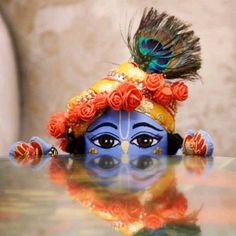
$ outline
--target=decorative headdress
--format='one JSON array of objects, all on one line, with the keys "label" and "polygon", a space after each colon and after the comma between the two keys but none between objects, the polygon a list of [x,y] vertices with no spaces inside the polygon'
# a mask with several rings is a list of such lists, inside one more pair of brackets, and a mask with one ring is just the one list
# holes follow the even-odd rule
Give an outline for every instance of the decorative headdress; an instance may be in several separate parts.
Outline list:
[{"label": "decorative headdress", "polygon": [[131,55],[131,60],[115,68],[106,76],[95,84],[93,87],[84,92],[79,96],[73,97],[68,103],[68,107],[67,112],[53,114],[49,123],[48,128],[50,134],[60,140],[62,149],[66,151],[71,134],[76,138],[83,136],[90,124],[96,119],[102,115],[107,108],[111,108],[117,111],[124,110],[129,112],[136,111],[144,113],[160,123],[169,133],[173,133],[175,129],[175,116],[177,109],[177,104],[187,99],[188,95],[188,88],[184,81],[189,80],[194,80],[199,78],[197,71],[201,66],[199,39],[195,36],[193,31],[189,29],[189,25],[185,24],[173,16],[170,16],[165,13],[160,14],[152,8],[149,10],[145,9],[139,26],[134,36],[131,36],[132,21],[130,24],[127,38],[127,42]]}]

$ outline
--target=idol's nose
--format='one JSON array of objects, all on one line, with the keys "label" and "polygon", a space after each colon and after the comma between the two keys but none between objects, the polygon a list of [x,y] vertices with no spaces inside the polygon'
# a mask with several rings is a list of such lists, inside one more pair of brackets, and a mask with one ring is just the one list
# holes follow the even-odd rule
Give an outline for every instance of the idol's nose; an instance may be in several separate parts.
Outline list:
[{"label": "idol's nose", "polygon": [[125,141],[122,141],[121,146],[122,150],[124,154],[127,154],[129,149],[129,143],[126,139]]}]

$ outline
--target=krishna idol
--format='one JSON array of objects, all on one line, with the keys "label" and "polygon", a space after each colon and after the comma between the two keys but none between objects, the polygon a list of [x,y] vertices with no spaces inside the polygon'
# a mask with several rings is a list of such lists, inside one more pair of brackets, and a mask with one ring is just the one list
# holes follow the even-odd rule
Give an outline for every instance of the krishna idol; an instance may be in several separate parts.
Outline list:
[{"label": "krishna idol", "polygon": [[[122,157],[124,162],[128,163],[133,156],[138,155],[148,156],[153,155],[188,155],[211,156],[213,152],[213,143],[209,134],[201,130],[196,132],[188,131],[184,139],[175,132],[175,117],[178,105],[188,98],[188,89],[187,82],[199,79],[198,71],[201,65],[199,39],[189,27],[178,19],[165,13],[160,13],[152,8],[145,9],[137,30],[134,35],[131,35],[132,22],[130,22],[127,38],[127,43],[131,56],[130,60],[113,69],[89,89],[69,100],[66,112],[59,112],[52,115],[48,125],[49,134],[57,139],[60,147],[63,151],[72,154],[83,154],[93,157],[110,154]],[[14,156],[55,155],[57,152],[56,148],[37,137],[33,137],[28,143],[20,142],[15,143],[10,149],[10,154]]]}]

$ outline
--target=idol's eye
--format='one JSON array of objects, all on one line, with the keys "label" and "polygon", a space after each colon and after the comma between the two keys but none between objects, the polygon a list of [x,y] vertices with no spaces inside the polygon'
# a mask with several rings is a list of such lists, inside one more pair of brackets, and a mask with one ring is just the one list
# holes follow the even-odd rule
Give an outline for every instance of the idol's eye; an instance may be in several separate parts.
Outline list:
[{"label": "idol's eye", "polygon": [[131,163],[135,168],[144,170],[145,169],[146,169],[154,165],[156,160],[156,159],[153,158],[149,156],[142,156],[132,161]]},{"label": "idol's eye", "polygon": [[148,134],[141,134],[139,135],[138,135],[134,138],[131,140],[131,143],[136,145],[137,146],[141,148],[148,148],[158,143],[161,139],[161,137]]},{"label": "idol's eye", "polygon": [[109,134],[104,134],[97,136],[98,137],[92,139],[92,142],[96,145],[105,149],[107,149],[117,146],[120,142],[117,138]]},{"label": "idol's eye", "polygon": [[98,157],[94,159],[93,160],[93,164],[94,164],[100,168],[103,169],[111,169],[115,167],[119,164],[119,162],[116,158],[109,156],[101,156],[103,157]]}]

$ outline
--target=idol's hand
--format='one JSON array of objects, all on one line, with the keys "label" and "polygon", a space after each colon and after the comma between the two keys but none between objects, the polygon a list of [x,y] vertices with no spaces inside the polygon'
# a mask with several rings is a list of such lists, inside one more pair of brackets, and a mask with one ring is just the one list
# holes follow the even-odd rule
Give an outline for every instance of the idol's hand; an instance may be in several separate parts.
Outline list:
[{"label": "idol's hand", "polygon": [[30,162],[43,156],[46,155],[54,156],[57,155],[57,150],[51,145],[47,143],[42,139],[38,137],[32,137],[28,143],[20,141],[21,142],[17,142],[11,146],[9,151],[9,155],[12,156],[20,162],[22,163],[25,162]]},{"label": "idol's hand", "polygon": [[200,130],[195,133],[193,131],[189,130],[184,138],[183,142],[182,153],[185,155],[189,155],[208,156],[212,156],[214,147],[213,146],[213,142],[211,136],[206,132],[202,130]]}]

